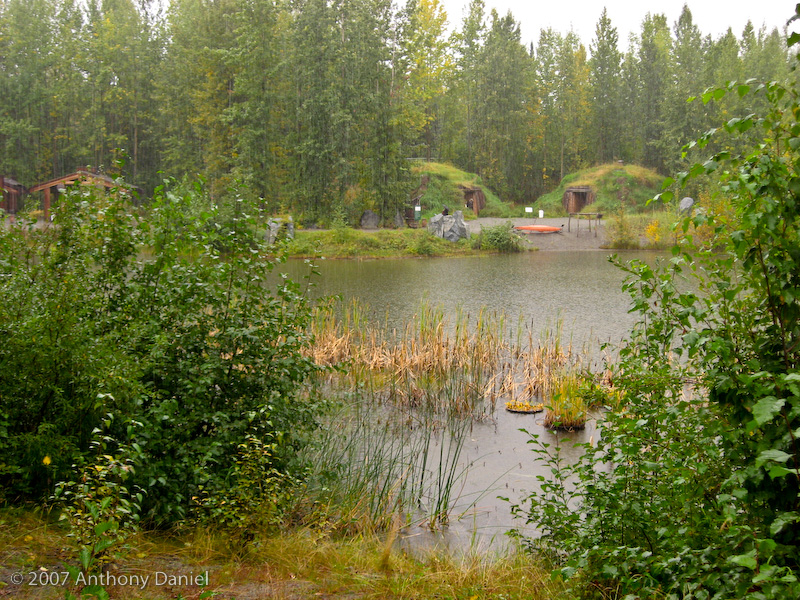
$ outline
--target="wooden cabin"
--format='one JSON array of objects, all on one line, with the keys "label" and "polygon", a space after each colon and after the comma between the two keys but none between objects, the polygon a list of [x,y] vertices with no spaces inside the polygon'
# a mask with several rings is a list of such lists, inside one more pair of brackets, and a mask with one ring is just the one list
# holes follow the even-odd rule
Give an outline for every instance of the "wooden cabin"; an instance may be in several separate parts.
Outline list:
[{"label": "wooden cabin", "polygon": [[562,199],[562,205],[568,214],[580,213],[584,207],[595,202],[596,198],[596,192],[589,186],[574,186],[566,189]]},{"label": "wooden cabin", "polygon": [[10,214],[15,214],[22,208],[22,201],[27,191],[23,185],[11,178],[0,176],[0,210]]}]

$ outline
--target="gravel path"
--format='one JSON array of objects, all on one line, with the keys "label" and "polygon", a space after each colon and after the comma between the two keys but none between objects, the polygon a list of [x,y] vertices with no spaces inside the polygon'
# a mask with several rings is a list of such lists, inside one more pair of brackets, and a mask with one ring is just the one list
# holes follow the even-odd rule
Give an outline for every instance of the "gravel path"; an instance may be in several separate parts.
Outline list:
[{"label": "gravel path", "polygon": [[538,233],[519,233],[529,246],[545,251],[600,250],[605,242],[605,220],[601,220],[598,226],[597,221],[591,221],[591,231],[589,231],[590,220],[571,218],[564,217],[562,218],[515,218],[511,219],[493,218],[480,218],[466,222],[468,229],[472,235],[478,234],[482,227],[494,226],[511,220],[515,226],[522,225],[543,225],[563,227],[561,233],[542,234]]}]

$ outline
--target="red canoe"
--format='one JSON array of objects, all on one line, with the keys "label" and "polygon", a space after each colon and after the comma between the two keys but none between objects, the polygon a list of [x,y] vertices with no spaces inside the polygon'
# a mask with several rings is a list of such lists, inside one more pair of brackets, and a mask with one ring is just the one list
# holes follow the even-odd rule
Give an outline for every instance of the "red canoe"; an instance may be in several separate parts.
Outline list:
[{"label": "red canoe", "polygon": [[562,231],[561,227],[550,226],[542,225],[524,225],[520,226],[516,226],[515,229],[522,232],[529,233],[554,233]]}]

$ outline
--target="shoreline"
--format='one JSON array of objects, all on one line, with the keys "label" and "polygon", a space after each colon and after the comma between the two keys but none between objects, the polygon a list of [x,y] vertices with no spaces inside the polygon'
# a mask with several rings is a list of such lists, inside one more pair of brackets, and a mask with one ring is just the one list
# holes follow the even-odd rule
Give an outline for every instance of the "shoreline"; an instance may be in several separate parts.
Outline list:
[{"label": "shoreline", "polygon": [[543,225],[559,227],[563,227],[562,232],[545,234],[537,233],[518,233],[525,241],[526,248],[544,251],[609,250],[603,246],[606,242],[605,229],[605,220],[591,221],[591,232],[589,228],[590,220],[564,217],[550,218],[496,218],[488,217],[465,221],[471,235],[478,235],[484,227],[491,227],[506,223],[510,220],[515,226],[526,225]]}]

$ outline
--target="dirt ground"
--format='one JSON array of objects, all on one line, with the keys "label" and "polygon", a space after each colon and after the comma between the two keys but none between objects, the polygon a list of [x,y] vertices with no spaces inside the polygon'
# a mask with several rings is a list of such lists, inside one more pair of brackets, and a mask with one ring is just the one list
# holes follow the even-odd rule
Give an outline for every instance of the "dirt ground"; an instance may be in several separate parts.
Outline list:
[{"label": "dirt ground", "polygon": [[[544,225],[562,227],[562,231],[558,233],[520,233],[528,245],[543,251],[600,250],[605,242],[605,221],[582,219],[564,217],[562,218],[516,218],[510,219],[515,226],[524,225]],[[482,227],[494,226],[509,221],[509,219],[495,218],[480,218],[466,222],[471,235],[479,234]]]}]

